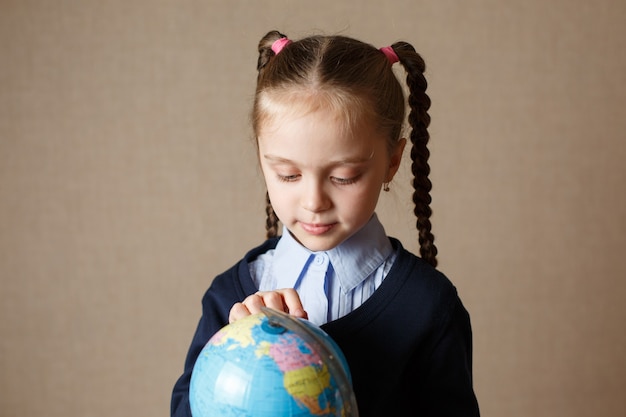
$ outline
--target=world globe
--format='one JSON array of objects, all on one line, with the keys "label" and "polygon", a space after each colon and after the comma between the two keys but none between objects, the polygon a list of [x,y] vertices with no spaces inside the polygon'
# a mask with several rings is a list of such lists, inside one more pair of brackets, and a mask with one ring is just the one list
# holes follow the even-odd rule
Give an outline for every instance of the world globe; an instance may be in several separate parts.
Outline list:
[{"label": "world globe", "polygon": [[318,327],[309,322],[272,309],[263,308],[263,312],[239,320],[224,327],[211,338],[200,353],[192,372],[189,395],[191,411],[194,417],[313,417],[359,417],[346,359],[334,341]]}]

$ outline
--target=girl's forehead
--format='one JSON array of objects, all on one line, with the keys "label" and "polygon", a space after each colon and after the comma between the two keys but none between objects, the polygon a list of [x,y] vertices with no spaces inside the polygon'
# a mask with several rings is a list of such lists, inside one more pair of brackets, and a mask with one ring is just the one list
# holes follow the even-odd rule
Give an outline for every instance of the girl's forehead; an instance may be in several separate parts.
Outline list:
[{"label": "girl's forehead", "polygon": [[372,116],[370,106],[360,97],[337,90],[292,89],[290,90],[264,92],[260,94],[258,104],[259,116],[257,129],[261,130],[274,127],[283,121],[296,119],[322,111],[328,115],[335,123],[339,124],[346,134],[350,133],[356,127],[365,123],[371,123],[372,119],[366,116]]},{"label": "girl's forehead", "polygon": [[379,132],[370,119],[364,118],[360,123],[350,123],[344,116],[342,112],[328,106],[288,106],[281,102],[279,107],[268,110],[268,115],[259,124],[257,134],[257,144],[260,156],[266,160],[292,162],[307,166],[323,166],[343,164],[363,163],[372,159],[373,155],[388,155],[388,138]]},{"label": "girl's forehead", "polygon": [[298,117],[290,118],[279,115],[274,117],[271,121],[262,123],[257,139],[258,148],[261,158],[278,163],[293,163],[303,166],[331,166],[362,163],[370,160],[374,154],[385,154],[380,148],[386,149],[386,139],[380,135],[368,124],[359,124],[346,133],[345,122],[328,109],[322,108]]}]

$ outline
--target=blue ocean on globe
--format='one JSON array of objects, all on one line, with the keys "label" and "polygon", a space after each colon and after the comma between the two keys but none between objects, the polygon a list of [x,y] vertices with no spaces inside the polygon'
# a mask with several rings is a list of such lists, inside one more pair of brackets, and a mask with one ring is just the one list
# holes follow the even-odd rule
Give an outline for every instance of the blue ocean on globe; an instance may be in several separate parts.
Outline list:
[{"label": "blue ocean on globe", "polygon": [[249,316],[224,327],[211,338],[200,354],[192,372],[190,388],[190,404],[193,417],[281,417],[285,416],[302,417],[358,417],[347,361],[336,343],[318,327],[309,322],[272,310],[264,309],[264,313]]}]

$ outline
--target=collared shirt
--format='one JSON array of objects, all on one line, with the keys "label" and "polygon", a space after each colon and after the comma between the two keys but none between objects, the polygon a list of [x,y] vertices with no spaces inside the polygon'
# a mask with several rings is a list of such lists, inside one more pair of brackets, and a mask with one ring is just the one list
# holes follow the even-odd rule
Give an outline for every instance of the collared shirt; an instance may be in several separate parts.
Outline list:
[{"label": "collared shirt", "polygon": [[395,259],[395,253],[382,225],[375,213],[368,223],[356,233],[338,246],[328,251],[312,252],[297,242],[288,230],[284,227],[282,236],[275,249],[268,251],[249,264],[251,276],[260,291],[268,291],[283,288],[294,288],[298,293],[311,322],[320,325],[344,316],[364,303],[380,285],[391,268]]}]

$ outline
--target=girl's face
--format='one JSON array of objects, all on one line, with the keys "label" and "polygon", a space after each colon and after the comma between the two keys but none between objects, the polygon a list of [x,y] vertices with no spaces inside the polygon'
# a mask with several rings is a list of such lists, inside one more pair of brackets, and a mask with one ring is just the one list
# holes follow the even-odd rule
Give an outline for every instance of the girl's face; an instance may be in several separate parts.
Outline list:
[{"label": "girl's face", "polygon": [[260,125],[258,140],[260,162],[272,205],[277,216],[299,242],[311,251],[322,251],[332,249],[350,237],[368,222],[374,212],[383,183],[391,181],[400,163],[405,140],[400,141],[390,156],[387,147],[386,138],[376,131],[372,123],[362,123],[347,133],[343,123],[330,110],[321,109],[298,117],[274,117]]}]

